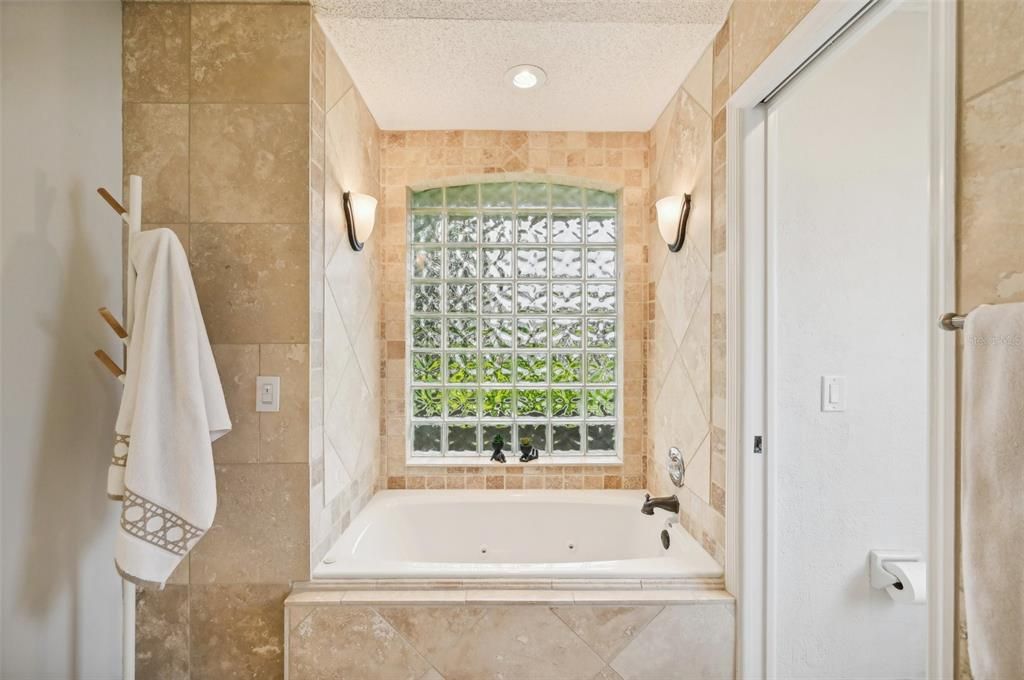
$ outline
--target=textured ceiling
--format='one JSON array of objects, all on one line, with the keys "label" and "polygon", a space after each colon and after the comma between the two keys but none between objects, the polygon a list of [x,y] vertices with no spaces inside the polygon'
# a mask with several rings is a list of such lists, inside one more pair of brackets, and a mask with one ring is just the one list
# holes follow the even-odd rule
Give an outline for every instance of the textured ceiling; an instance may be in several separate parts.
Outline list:
[{"label": "textured ceiling", "polygon": [[[723,22],[730,0],[578,0],[313,0],[320,21],[382,129],[648,130]],[[532,91],[516,91],[503,81],[507,68],[522,63],[537,64],[548,73],[547,85]]]}]

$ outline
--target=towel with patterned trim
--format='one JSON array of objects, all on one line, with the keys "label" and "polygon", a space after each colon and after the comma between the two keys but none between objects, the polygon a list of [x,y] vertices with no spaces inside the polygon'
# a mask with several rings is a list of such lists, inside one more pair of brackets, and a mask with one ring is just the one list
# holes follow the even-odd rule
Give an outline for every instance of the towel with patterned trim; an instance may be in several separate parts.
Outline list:
[{"label": "towel with patterned trim", "polygon": [[186,256],[176,234],[165,228],[135,234],[129,256],[137,275],[123,396],[116,424],[114,455],[108,476],[108,496],[123,500],[115,557],[117,569],[126,578],[135,582],[164,584],[177,565],[212,524],[216,508],[216,490],[212,442],[230,431],[231,426],[221,385]]}]

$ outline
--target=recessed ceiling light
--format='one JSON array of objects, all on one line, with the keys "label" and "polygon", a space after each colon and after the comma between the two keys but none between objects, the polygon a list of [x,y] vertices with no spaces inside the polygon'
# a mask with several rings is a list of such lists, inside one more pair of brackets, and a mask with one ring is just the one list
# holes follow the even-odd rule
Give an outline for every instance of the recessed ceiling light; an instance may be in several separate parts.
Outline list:
[{"label": "recessed ceiling light", "polygon": [[512,67],[505,74],[506,83],[507,82],[517,89],[532,89],[543,85],[547,79],[547,75],[544,70],[535,65],[523,64]]}]

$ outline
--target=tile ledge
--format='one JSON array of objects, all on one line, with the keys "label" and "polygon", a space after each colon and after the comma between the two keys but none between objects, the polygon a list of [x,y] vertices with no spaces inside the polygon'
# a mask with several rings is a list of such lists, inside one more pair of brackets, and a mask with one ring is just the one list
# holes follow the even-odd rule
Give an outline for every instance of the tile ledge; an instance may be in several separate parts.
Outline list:
[{"label": "tile ledge", "polygon": [[385,591],[373,590],[353,591],[299,592],[291,594],[285,601],[285,607],[310,606],[368,605],[546,605],[602,605],[663,604],[667,605],[732,604],[735,598],[725,590],[599,590],[567,591],[509,589],[464,591],[441,590],[433,591]]}]

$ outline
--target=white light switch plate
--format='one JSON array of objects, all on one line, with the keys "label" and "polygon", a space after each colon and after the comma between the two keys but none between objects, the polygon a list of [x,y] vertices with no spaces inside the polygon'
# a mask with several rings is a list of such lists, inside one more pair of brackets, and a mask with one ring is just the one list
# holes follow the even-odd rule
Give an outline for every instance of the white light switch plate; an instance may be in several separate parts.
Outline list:
[{"label": "white light switch plate", "polygon": [[276,376],[257,376],[256,412],[278,412],[280,409],[280,377]]},{"label": "white light switch plate", "polygon": [[840,412],[846,410],[846,380],[845,376],[821,376],[821,412]]}]

